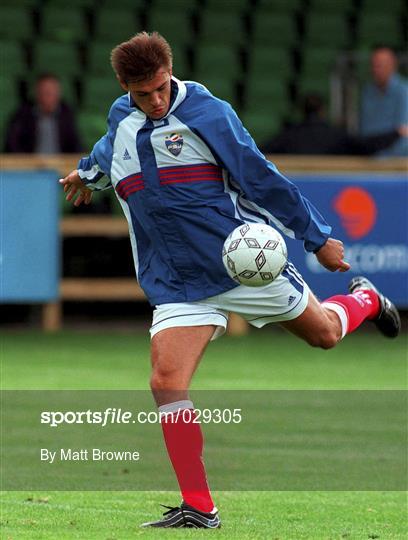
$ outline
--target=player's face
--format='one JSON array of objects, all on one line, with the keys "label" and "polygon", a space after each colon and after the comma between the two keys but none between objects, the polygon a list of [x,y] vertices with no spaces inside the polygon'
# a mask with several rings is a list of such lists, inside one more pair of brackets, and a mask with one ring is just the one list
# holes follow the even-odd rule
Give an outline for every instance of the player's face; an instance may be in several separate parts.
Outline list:
[{"label": "player's face", "polygon": [[171,79],[172,71],[165,68],[160,68],[156,73],[153,78],[146,80],[135,82],[131,82],[126,85],[122,85],[126,91],[129,91],[136,105],[151,119],[156,120],[161,118],[166,115],[170,107],[171,87]]}]

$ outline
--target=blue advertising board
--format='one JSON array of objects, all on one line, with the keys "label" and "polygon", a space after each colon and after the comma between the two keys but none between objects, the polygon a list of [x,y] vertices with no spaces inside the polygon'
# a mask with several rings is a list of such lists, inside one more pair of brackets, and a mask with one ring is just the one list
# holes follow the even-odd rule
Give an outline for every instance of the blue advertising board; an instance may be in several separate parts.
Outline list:
[{"label": "blue advertising board", "polygon": [[408,307],[408,186],[407,175],[386,173],[382,174],[369,174],[327,173],[325,174],[294,174],[288,175],[301,191],[319,210],[333,229],[332,236],[344,241],[346,253],[345,260],[353,266],[349,272],[332,274],[319,265],[315,256],[304,251],[302,243],[286,238],[290,258],[302,274],[309,285],[320,299],[345,292],[349,281],[355,275],[365,275],[371,280],[400,307]]},{"label": "blue advertising board", "polygon": [[59,237],[59,194],[58,175],[55,171],[1,171],[0,194],[1,199],[0,216],[1,239],[0,248],[0,301],[4,303],[34,302],[50,302],[58,299],[60,258]]}]

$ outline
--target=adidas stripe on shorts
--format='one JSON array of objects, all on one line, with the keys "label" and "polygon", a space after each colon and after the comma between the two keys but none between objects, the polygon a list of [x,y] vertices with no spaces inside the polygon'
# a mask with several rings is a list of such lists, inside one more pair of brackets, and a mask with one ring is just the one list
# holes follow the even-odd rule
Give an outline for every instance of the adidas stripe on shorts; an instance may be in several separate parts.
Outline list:
[{"label": "adidas stripe on shorts", "polygon": [[224,334],[227,326],[229,313],[233,312],[240,315],[255,327],[260,328],[269,323],[287,321],[298,317],[306,309],[309,296],[309,288],[292,263],[288,263],[280,276],[270,284],[262,287],[249,287],[241,285],[224,293],[198,301],[183,303],[169,303],[157,305],[153,313],[153,321],[150,330],[151,337],[162,330],[168,328],[184,326],[193,326],[212,325],[216,326],[212,340]]}]

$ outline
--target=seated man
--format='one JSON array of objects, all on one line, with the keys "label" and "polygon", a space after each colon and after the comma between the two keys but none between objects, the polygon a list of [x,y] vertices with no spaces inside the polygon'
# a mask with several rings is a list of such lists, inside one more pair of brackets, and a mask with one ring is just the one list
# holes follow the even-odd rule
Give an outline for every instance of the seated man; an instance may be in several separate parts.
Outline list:
[{"label": "seated man", "polygon": [[[364,136],[380,135],[395,129],[404,124],[408,124],[408,84],[397,72],[397,57],[391,48],[384,46],[378,46],[373,51],[371,57],[371,67],[372,81],[365,86],[362,93],[360,116],[360,133]],[[408,156],[408,139],[400,137],[390,146],[377,152],[376,155],[383,157],[389,157]]]},{"label": "seated man", "polygon": [[35,86],[35,103],[24,103],[14,114],[11,118],[6,135],[5,151],[12,153],[34,153],[43,154],[76,153],[81,151],[82,149],[73,111],[61,98],[61,86],[57,77],[51,74],[44,74],[38,77]]}]

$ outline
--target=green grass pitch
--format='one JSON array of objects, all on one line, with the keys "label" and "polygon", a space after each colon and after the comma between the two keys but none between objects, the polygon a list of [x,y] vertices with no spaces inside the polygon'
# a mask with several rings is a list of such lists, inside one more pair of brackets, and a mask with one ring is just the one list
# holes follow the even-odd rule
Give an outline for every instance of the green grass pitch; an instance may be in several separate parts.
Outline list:
[{"label": "green grass pitch", "polygon": [[[153,538],[188,538],[214,535],[216,539],[375,539],[400,539],[407,538],[406,493],[402,491],[220,491],[214,494],[223,522],[222,529],[215,531],[179,530],[160,531],[139,529],[140,522],[160,516],[160,504],[179,504],[179,494],[171,492],[71,491],[12,491],[1,493],[1,538],[7,540],[44,539],[125,540],[138,537]],[[249,336],[238,338],[224,337],[210,345],[195,377],[194,388],[206,390],[299,390],[397,390],[406,388],[406,367],[407,335],[392,342],[364,329],[349,337],[332,351],[315,350],[278,330],[252,331]],[[149,367],[149,340],[147,336],[115,333],[64,332],[56,335],[10,332],[1,336],[1,377],[3,389],[96,389],[101,390],[148,389]]]}]

